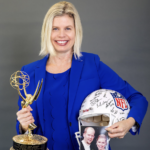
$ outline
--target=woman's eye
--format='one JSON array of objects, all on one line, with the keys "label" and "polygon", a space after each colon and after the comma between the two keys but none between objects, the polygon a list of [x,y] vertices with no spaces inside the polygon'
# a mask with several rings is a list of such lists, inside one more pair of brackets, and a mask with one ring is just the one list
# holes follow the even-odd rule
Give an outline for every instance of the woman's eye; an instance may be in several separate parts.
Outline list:
[{"label": "woman's eye", "polygon": [[66,28],[66,30],[72,30],[70,28]]},{"label": "woman's eye", "polygon": [[53,28],[53,30],[57,30],[59,28]]}]

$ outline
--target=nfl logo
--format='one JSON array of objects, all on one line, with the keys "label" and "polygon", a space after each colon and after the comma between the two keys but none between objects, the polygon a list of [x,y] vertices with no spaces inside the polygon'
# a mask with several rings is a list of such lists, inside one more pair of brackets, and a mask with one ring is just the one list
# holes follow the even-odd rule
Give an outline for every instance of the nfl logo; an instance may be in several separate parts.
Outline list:
[{"label": "nfl logo", "polygon": [[124,97],[120,94],[116,92],[115,93],[111,93],[112,96],[114,100],[116,107],[122,110],[123,111],[128,109],[128,106]]}]

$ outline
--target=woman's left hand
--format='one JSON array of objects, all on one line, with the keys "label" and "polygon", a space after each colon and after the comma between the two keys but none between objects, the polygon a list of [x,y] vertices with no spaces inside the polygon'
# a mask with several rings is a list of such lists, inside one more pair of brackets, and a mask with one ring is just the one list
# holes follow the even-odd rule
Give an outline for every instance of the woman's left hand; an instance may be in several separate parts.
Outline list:
[{"label": "woman's left hand", "polygon": [[122,137],[123,139],[126,134],[131,128],[135,123],[135,122],[134,118],[131,117],[127,119],[116,123],[111,126],[105,129],[109,132],[108,133],[109,137],[112,138],[120,138],[121,139]]}]

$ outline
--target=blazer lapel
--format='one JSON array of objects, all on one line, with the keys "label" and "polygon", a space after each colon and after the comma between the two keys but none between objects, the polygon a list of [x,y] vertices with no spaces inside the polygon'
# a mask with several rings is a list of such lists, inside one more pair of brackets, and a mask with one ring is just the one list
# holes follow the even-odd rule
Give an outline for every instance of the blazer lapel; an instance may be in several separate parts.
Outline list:
[{"label": "blazer lapel", "polygon": [[73,56],[71,70],[70,75],[69,90],[69,94],[68,109],[68,118],[70,118],[72,109],[76,95],[79,83],[82,70],[84,62],[84,60],[82,56],[80,59],[75,59],[74,54]]},{"label": "blazer lapel", "polygon": [[41,91],[39,96],[37,100],[37,108],[39,117],[40,123],[41,124],[43,133],[44,133],[44,121],[43,106],[43,98],[42,100],[45,83],[45,79],[46,69],[46,64],[48,57],[48,55],[42,59],[36,67],[35,70],[35,81],[36,87],[39,81],[41,82],[43,78],[43,83]]}]

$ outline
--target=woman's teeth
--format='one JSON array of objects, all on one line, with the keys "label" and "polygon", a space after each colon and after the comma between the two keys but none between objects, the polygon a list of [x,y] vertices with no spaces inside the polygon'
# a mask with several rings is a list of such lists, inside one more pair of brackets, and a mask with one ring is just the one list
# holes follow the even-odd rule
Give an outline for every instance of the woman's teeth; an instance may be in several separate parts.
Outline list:
[{"label": "woman's teeth", "polygon": [[67,42],[68,41],[58,41],[56,42],[61,44],[62,43],[63,44]]}]

